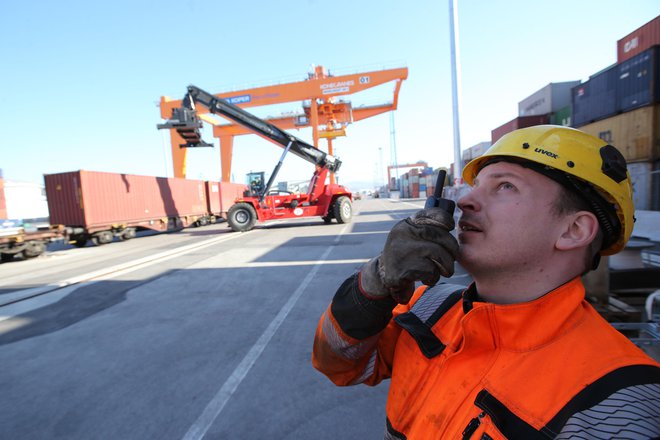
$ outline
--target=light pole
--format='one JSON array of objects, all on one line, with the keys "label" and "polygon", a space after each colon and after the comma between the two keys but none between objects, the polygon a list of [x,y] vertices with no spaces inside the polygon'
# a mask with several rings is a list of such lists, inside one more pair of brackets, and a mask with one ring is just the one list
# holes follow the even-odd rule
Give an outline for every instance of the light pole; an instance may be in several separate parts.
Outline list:
[{"label": "light pole", "polygon": [[450,37],[451,47],[451,62],[452,84],[453,129],[454,141],[454,186],[461,186],[462,182],[462,164],[460,144],[460,125],[459,121],[460,85],[460,72],[459,45],[458,16],[457,6],[458,0],[449,0]]}]

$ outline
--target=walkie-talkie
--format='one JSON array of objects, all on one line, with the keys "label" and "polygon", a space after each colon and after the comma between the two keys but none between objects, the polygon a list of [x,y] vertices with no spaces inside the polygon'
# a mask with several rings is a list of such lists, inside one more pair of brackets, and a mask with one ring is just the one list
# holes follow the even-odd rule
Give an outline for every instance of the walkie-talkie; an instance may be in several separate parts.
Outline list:
[{"label": "walkie-talkie", "polygon": [[425,203],[424,207],[425,209],[432,208],[439,208],[445,210],[453,216],[455,209],[455,203],[454,201],[442,198],[442,193],[445,181],[446,175],[446,171],[441,170],[438,175],[435,188],[433,195],[428,197]]}]

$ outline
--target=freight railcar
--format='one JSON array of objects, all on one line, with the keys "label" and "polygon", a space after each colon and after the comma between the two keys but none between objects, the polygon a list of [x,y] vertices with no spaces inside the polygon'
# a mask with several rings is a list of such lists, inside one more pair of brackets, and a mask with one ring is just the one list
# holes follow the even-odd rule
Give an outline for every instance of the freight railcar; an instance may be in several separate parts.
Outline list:
[{"label": "freight railcar", "polygon": [[15,256],[20,255],[26,259],[33,258],[41,254],[45,251],[46,247],[49,242],[64,239],[66,235],[63,227],[59,226],[31,227],[20,226],[9,228],[0,228],[0,261],[4,262],[12,260]]},{"label": "freight railcar", "polygon": [[82,247],[90,240],[97,245],[111,242],[116,237],[121,240],[133,238],[138,230],[151,230],[160,231],[175,230],[194,225],[203,225],[215,222],[230,201],[221,198],[220,185],[225,185],[229,197],[233,197],[232,191],[244,191],[245,185],[195,180],[85,171],[80,171],[44,175],[51,224],[63,225],[72,244]]}]

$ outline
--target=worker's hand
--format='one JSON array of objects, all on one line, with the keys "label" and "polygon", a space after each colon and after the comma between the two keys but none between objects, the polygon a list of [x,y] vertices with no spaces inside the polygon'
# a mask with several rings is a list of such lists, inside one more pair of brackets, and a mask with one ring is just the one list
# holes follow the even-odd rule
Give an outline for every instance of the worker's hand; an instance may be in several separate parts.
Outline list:
[{"label": "worker's hand", "polygon": [[420,281],[425,284],[431,286],[437,283],[441,276],[450,277],[454,272],[454,262],[458,253],[458,242],[449,232],[455,227],[452,215],[438,207],[419,211],[412,217],[397,223],[390,232],[381,255],[368,262],[360,272],[360,289],[369,297],[376,298],[393,297],[399,304],[406,304],[414,292],[415,282]]}]

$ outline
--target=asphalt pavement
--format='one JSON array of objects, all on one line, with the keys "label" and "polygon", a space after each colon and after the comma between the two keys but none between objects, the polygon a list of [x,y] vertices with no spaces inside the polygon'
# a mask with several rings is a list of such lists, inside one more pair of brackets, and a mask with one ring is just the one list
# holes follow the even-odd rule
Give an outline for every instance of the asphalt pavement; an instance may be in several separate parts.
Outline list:
[{"label": "asphalt pavement", "polygon": [[[0,308],[0,361],[4,371],[0,378],[0,439],[334,439],[379,439],[384,433],[387,382],[375,387],[337,387],[311,367],[312,343],[316,325],[338,286],[367,260],[379,252],[392,225],[421,207],[422,202],[399,202],[386,199],[368,199],[355,202],[356,215],[352,223],[326,225],[318,218],[263,225],[246,234],[230,233],[231,240],[212,242],[181,255],[71,286],[49,301],[46,294],[16,307]],[[36,288],[62,277],[98,269],[98,265],[126,262],[194,242],[201,243],[227,231],[220,224],[202,234],[202,229],[83,249],[58,249],[34,261],[16,262],[0,266],[0,297],[24,288]]]}]

